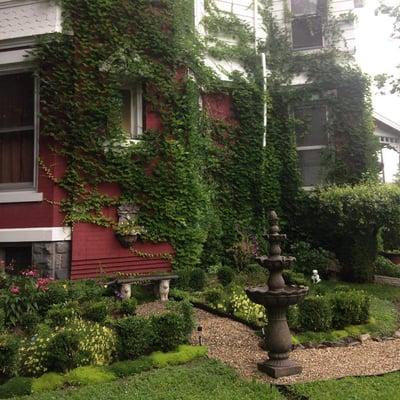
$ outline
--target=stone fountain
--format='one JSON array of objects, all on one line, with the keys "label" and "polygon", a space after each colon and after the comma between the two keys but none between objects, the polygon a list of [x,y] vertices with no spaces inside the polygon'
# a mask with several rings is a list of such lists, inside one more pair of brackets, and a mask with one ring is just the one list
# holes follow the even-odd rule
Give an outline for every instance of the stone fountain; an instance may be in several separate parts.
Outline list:
[{"label": "stone fountain", "polygon": [[286,315],[288,307],[301,301],[308,294],[308,287],[298,286],[286,285],[282,275],[282,270],[290,268],[295,259],[292,257],[286,257],[281,255],[281,243],[286,239],[286,235],[280,233],[280,229],[278,225],[278,216],[273,210],[270,214],[270,230],[267,236],[270,246],[269,256],[263,256],[257,257],[257,262],[263,267],[269,270],[269,277],[267,286],[261,287],[247,288],[246,292],[249,298],[254,302],[262,305],[266,308],[268,319],[268,323],[265,330],[265,344],[268,351],[269,358],[264,362],[258,364],[258,369],[263,372],[274,378],[302,373],[302,367],[288,358],[292,347],[291,336],[287,321]]}]

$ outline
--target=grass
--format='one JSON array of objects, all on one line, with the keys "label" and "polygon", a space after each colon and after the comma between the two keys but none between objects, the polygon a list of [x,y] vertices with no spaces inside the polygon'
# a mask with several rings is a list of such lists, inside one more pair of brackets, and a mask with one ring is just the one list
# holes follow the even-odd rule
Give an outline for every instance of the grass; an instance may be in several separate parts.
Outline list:
[{"label": "grass", "polygon": [[127,379],[113,382],[88,386],[80,388],[61,391],[56,391],[22,397],[21,399],[30,400],[128,400],[136,399],[147,400],[202,400],[206,399],[219,400],[230,400],[234,399],[249,400],[281,400],[285,399],[275,387],[255,382],[248,382],[240,379],[234,370],[214,360],[206,359],[200,359],[181,366],[176,366],[142,373]]},{"label": "grass", "polygon": [[309,383],[287,386],[288,394],[288,398],[295,400],[396,400],[400,398],[400,373],[396,372],[381,376],[367,377],[360,377],[356,378],[352,377],[335,380],[313,382]]}]

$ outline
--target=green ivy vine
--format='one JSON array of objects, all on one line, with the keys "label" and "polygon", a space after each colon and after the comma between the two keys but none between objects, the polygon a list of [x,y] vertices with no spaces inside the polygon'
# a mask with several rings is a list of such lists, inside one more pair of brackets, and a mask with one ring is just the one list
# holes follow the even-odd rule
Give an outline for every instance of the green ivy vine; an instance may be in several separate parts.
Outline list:
[{"label": "green ivy vine", "polygon": [[[200,263],[206,265],[232,259],[230,250],[240,241],[262,240],[268,209],[278,209],[290,223],[300,211],[294,204],[300,204],[303,197],[297,165],[293,119],[288,116],[288,107],[298,101],[306,101],[314,94],[337,88],[337,95],[329,103],[332,114],[329,130],[341,146],[334,146],[326,165],[329,182],[354,183],[362,179],[364,173],[375,169],[374,149],[368,79],[331,45],[319,54],[293,54],[287,30],[278,25],[272,16],[270,3],[265,1],[260,8],[268,38],[254,47],[254,31],[231,13],[220,13],[210,1],[205,2],[208,13],[203,22],[208,34],[201,39],[193,27],[193,0],[62,0],[65,34],[53,34],[40,41],[34,53],[38,61],[41,86],[41,102],[42,134],[50,148],[64,159],[66,168],[62,176],[53,176],[52,167],[41,162],[42,171],[66,192],[60,204],[67,225],[87,222],[118,230],[115,222],[104,211],[123,203],[134,203],[140,207],[139,224],[145,228],[144,241],[169,241],[175,249],[174,265],[176,269],[191,268]],[[136,82],[142,85],[146,110],[160,119],[160,129],[146,129],[139,143],[127,144],[121,125],[121,85]],[[231,98],[232,120],[220,120],[208,114],[206,108],[199,107],[199,97],[215,93],[224,93]],[[225,59],[236,60],[244,69],[231,74],[229,82],[224,82],[203,62],[206,54],[217,60]],[[266,52],[269,72],[268,93],[264,92],[259,52]],[[300,72],[306,72],[311,84],[299,89],[290,86],[291,79]],[[267,146],[263,148],[263,109],[265,100],[268,105]],[[121,189],[121,196],[107,196],[103,190],[105,184],[115,184]],[[222,39],[224,35],[234,36],[235,42],[229,45]],[[325,30],[337,34],[332,22],[327,22]]]}]

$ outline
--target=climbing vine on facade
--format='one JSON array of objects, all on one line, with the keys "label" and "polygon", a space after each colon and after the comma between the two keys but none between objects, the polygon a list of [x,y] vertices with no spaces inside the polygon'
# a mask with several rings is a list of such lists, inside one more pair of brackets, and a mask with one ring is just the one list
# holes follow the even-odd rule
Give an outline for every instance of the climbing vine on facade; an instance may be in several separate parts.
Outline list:
[{"label": "climbing vine on facade", "polygon": [[[140,207],[138,224],[144,227],[143,239],[156,242],[169,241],[175,248],[175,268],[190,268],[202,262],[206,264],[232,259],[231,251],[242,238],[262,243],[266,210],[280,208],[289,222],[302,211],[293,206],[303,195],[298,171],[293,120],[287,112],[296,101],[307,101],[317,94],[324,96],[335,88],[337,94],[329,99],[330,117],[329,129],[334,145],[326,158],[327,182],[357,183],[366,171],[375,172],[368,80],[331,45],[319,54],[304,55],[292,53],[288,33],[273,20],[270,3],[263,3],[260,10],[269,38],[255,47],[254,31],[232,14],[218,12],[211,2],[207,2],[208,15],[203,21],[207,34],[202,38],[196,34],[193,22],[193,2],[189,0],[136,1],[102,0],[63,0],[65,34],[53,34],[40,42],[35,52],[38,60],[41,91],[42,134],[46,137],[47,145],[64,159],[65,171],[59,176],[53,176],[50,166],[41,163],[42,169],[66,194],[59,206],[65,215],[65,223],[87,222],[115,229],[117,225],[108,210],[122,203],[133,203]],[[128,142],[122,126],[121,113],[122,102],[121,88],[139,84],[143,91],[147,124],[140,141]],[[227,83],[203,63],[205,54],[217,60],[235,58],[244,68],[231,74]],[[223,94],[229,101],[230,115],[222,118],[213,114],[206,101]],[[270,73],[268,91],[264,91],[259,52],[265,52]],[[297,88],[290,85],[291,79],[300,72],[308,74],[308,87]],[[265,100],[269,106],[266,145],[263,149],[263,112]],[[217,37],[227,32],[237,41],[231,46]],[[116,185],[120,194],[107,194],[108,185]],[[336,32],[330,21],[325,30]],[[199,98],[203,98],[203,107],[199,107]]]}]

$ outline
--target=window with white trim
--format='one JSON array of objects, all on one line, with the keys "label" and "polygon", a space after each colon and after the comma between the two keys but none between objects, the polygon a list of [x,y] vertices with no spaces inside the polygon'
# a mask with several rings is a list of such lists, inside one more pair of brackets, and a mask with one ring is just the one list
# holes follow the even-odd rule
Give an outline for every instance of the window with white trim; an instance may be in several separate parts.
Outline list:
[{"label": "window with white trim", "polygon": [[30,190],[34,189],[35,185],[37,135],[36,128],[36,88],[34,76],[32,72],[12,72],[5,74],[0,74],[0,186],[0,191]]},{"label": "window with white trim", "polygon": [[322,17],[325,12],[326,6],[326,0],[291,0],[291,5],[292,21],[291,25],[292,35],[292,43],[293,49],[299,50],[302,49],[310,49],[323,47]]},{"label": "window with white trim", "polygon": [[139,139],[143,132],[143,102],[142,89],[138,84],[138,86],[127,88],[121,89],[122,107],[122,127],[126,135],[130,139]]},{"label": "window with white trim", "polygon": [[328,138],[326,126],[327,122],[327,108],[325,104],[318,103],[308,106],[294,107],[294,116],[296,123],[296,144],[298,159],[299,169],[301,173],[303,187],[313,187],[323,182],[324,178],[322,168],[322,154],[324,150],[328,145]]}]

